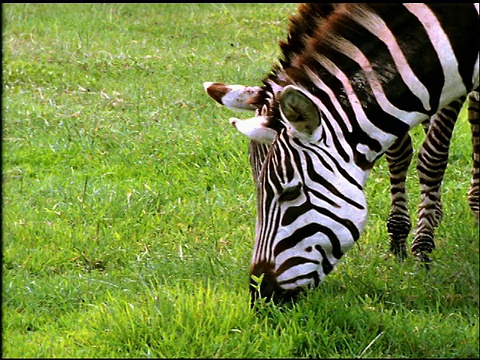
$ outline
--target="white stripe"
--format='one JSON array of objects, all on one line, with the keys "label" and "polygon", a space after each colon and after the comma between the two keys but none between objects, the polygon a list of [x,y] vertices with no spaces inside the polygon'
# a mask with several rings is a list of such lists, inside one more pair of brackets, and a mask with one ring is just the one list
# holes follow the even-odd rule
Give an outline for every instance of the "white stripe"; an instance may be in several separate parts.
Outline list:
[{"label": "white stripe", "polygon": [[[314,55],[317,61],[341,82],[345,90],[350,104],[361,129],[372,138],[376,140],[382,144],[382,148],[381,152],[382,153],[387,150],[390,145],[395,141],[396,136],[386,133],[374,125],[367,117],[358,98],[353,89],[347,76],[330,60],[322,55],[318,53]],[[371,154],[366,154],[368,158],[374,158],[381,153],[372,152],[371,150]]]},{"label": "white stripe", "polygon": [[359,6],[357,6],[352,8],[351,17],[366,29],[381,40],[387,47],[402,79],[413,94],[420,99],[426,111],[431,109],[429,101],[430,99],[428,90],[415,74],[409,64],[397,42],[395,37],[381,17]]},{"label": "white stripe", "polygon": [[417,17],[424,27],[437,54],[443,70],[445,81],[440,100],[439,108],[441,108],[451,101],[457,98],[461,95],[467,92],[462,79],[458,71],[458,63],[448,38],[438,20],[434,14],[425,4],[415,3],[404,4],[407,10]]},{"label": "white stripe", "polygon": [[338,50],[357,63],[362,69],[370,85],[376,100],[382,109],[382,110],[398,119],[412,128],[417,123],[428,116],[427,115],[419,112],[408,112],[395,107],[387,98],[385,94],[381,83],[378,79],[375,72],[366,56],[352,43],[342,38],[338,38],[333,44]]}]

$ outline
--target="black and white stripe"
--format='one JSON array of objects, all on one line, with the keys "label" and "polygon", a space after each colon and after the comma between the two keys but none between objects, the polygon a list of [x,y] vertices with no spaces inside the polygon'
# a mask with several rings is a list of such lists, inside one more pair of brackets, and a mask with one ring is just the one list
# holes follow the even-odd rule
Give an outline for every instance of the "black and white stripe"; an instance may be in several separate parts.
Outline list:
[{"label": "black and white stripe", "polygon": [[478,90],[469,94],[468,99],[468,117],[472,132],[472,146],[473,150],[472,157],[473,166],[472,169],[472,176],[468,198],[470,207],[474,213],[478,224],[480,208],[480,94]]},{"label": "black and white stripe", "polygon": [[[465,100],[465,95],[451,103],[422,124],[426,133],[426,137],[420,150],[417,162],[417,170],[421,187],[421,201],[419,207],[418,222],[412,247],[412,252],[421,260],[425,262],[431,261],[425,254],[432,251],[435,246],[434,241],[434,231],[443,216],[441,197],[441,185],[448,161],[450,143],[453,131],[458,115]],[[390,248],[395,255],[402,259],[407,256],[406,241],[411,229],[411,223],[407,206],[406,183],[407,172],[412,159],[413,152],[411,136],[407,133],[403,138],[399,138],[386,152],[386,157],[390,172],[391,196],[391,206],[387,224],[390,241]],[[474,215],[478,219],[479,163],[478,159],[480,148],[475,145],[479,137],[478,129],[480,120],[478,114],[479,103],[478,92],[471,92],[468,97],[468,118],[471,125],[473,146],[472,151],[473,167],[471,187],[467,197]]]}]

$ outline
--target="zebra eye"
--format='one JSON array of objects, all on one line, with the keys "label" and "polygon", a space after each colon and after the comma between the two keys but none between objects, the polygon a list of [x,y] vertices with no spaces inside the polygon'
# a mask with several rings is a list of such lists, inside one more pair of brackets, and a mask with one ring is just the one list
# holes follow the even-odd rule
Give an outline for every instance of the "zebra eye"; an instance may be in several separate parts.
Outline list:
[{"label": "zebra eye", "polygon": [[297,183],[299,184],[293,186],[287,187],[283,190],[279,197],[279,201],[290,201],[294,200],[300,196],[302,189],[303,186],[301,182]]}]

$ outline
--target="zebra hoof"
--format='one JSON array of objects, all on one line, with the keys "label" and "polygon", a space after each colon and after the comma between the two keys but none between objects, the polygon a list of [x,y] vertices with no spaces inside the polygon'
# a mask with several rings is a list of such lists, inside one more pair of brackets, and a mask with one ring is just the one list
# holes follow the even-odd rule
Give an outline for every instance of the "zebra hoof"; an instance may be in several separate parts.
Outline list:
[{"label": "zebra hoof", "polygon": [[418,261],[421,267],[428,271],[431,269],[431,264],[432,260],[427,254],[423,253],[416,253],[418,254],[414,254],[415,259]]},{"label": "zebra hoof", "polygon": [[427,235],[426,235],[416,237],[413,243],[411,250],[416,260],[417,260],[428,269],[431,267],[429,265],[432,261],[428,254],[432,253],[435,247],[435,245],[432,237]]},{"label": "zebra hoof", "polygon": [[390,245],[390,251],[393,253],[397,260],[402,261],[404,261],[408,256],[408,254],[405,243],[391,242]]},{"label": "zebra hoof", "polygon": [[416,260],[418,261],[428,269],[430,268],[429,264],[433,261],[432,260],[426,253],[422,252],[418,252],[413,254]]}]

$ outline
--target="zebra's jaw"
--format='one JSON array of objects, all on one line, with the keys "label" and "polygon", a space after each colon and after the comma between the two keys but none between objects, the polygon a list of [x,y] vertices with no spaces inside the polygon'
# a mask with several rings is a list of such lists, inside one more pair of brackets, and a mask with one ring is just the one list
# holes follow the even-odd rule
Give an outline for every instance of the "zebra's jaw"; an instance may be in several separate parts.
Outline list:
[{"label": "zebra's jaw", "polygon": [[[338,235],[341,249],[340,257],[330,246],[330,241],[325,235],[318,233],[308,238],[301,240],[297,245],[281,254],[277,255],[274,260],[275,263],[274,268],[275,279],[274,283],[277,288],[273,290],[279,295],[286,294],[288,298],[292,292],[296,293],[305,289],[317,287],[336,266],[341,259],[354,245],[359,237],[354,237],[342,226],[333,222],[326,218],[322,219],[317,218],[309,220],[327,227]],[[317,263],[307,263],[293,267],[290,272],[282,273],[279,270],[283,263],[293,258],[303,258],[301,257],[310,259]],[[366,203],[365,209],[357,211],[355,217],[360,237],[366,225],[367,214]],[[319,276],[315,279],[306,279],[302,278],[302,274],[309,273],[316,272]],[[268,288],[273,285],[264,284]],[[297,278],[296,282],[291,280]],[[346,214],[340,217],[347,217]]]}]

